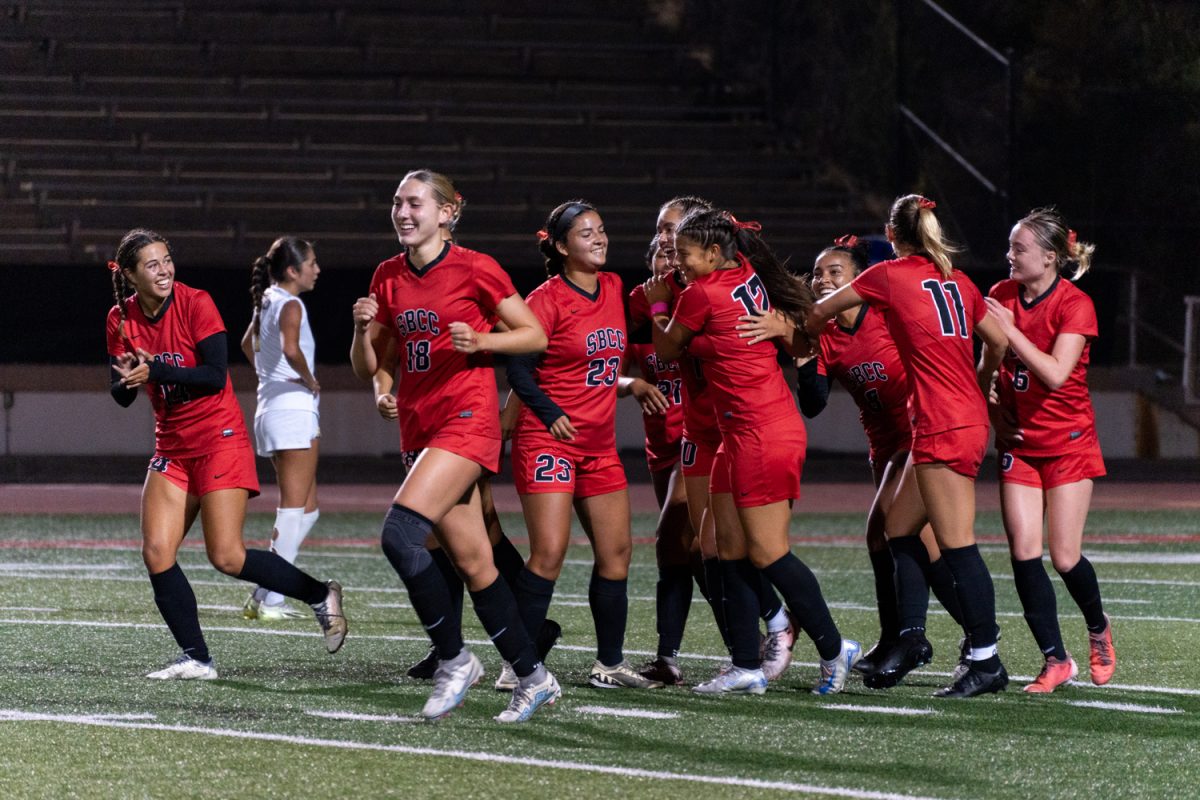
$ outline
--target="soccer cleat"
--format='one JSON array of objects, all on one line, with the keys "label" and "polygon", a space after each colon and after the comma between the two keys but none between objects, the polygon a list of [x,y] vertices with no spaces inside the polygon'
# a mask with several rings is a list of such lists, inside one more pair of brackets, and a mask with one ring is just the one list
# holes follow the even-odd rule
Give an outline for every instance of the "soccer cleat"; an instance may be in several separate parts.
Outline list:
[{"label": "soccer cleat", "polygon": [[896,644],[884,657],[874,672],[864,678],[863,682],[868,688],[879,689],[889,688],[898,684],[909,673],[918,667],[928,664],[932,658],[933,648],[923,633],[911,631],[900,636]]},{"label": "soccer cleat", "polygon": [[1115,669],[1116,661],[1112,637],[1112,626],[1107,614],[1105,614],[1106,626],[1102,633],[1089,633],[1089,657],[1091,681],[1096,685],[1103,685],[1109,682]]},{"label": "soccer cleat", "polygon": [[[341,648],[348,630],[347,622],[342,610],[342,587],[338,582],[330,580],[326,582],[328,590],[325,600],[321,603],[312,607],[317,621],[324,636],[325,643],[328,653],[335,653]],[[259,607],[260,615],[263,607]]]},{"label": "soccer cleat", "polygon": [[257,619],[261,621],[269,621],[267,622],[299,619],[303,619],[306,615],[299,611],[284,603],[277,605],[268,605],[264,603],[259,605],[257,612]]},{"label": "soccer cleat", "polygon": [[817,685],[812,689],[812,693],[820,695],[836,694],[842,691],[848,677],[854,666],[861,657],[861,646],[858,642],[843,638],[839,655],[829,662],[822,659],[820,663],[820,670],[821,676]]},{"label": "soccer cleat", "polygon": [[464,650],[453,659],[440,661],[434,675],[434,689],[423,708],[421,714],[427,720],[442,719],[464,703],[466,691],[478,682],[484,673],[483,665],[477,657],[469,651]]},{"label": "soccer cleat", "polygon": [[767,689],[768,681],[762,669],[748,669],[732,666],[727,670],[719,673],[712,679],[692,687],[694,693],[706,695],[739,694],[746,694],[763,695]]},{"label": "soccer cleat", "polygon": [[970,670],[971,664],[970,653],[971,649],[969,637],[965,635],[960,639],[959,646],[959,659],[951,676],[951,683],[955,683],[965,675]]},{"label": "soccer cleat", "polygon": [[1076,677],[1078,673],[1078,666],[1068,652],[1066,659],[1061,660],[1051,656],[1046,658],[1042,671],[1033,682],[1024,687],[1023,691],[1027,693],[1051,693],[1059,686]]},{"label": "soccer cleat", "polygon": [[437,652],[435,646],[430,645],[426,655],[409,667],[406,671],[406,675],[411,678],[425,680],[432,679],[436,670],[438,662]]},{"label": "soccer cleat", "polygon": [[547,670],[544,679],[526,686],[517,686],[512,693],[512,698],[507,708],[494,718],[497,722],[506,723],[525,722],[541,705],[553,705],[561,695],[561,690],[554,676]]},{"label": "soccer cleat", "polygon": [[591,686],[604,689],[625,688],[650,689],[663,688],[664,683],[660,681],[647,679],[632,668],[627,661],[623,661],[613,666],[605,666],[597,659],[593,664],[588,681]]},{"label": "soccer cleat", "polygon": [[247,620],[254,620],[258,619],[261,604],[256,595],[257,590],[252,592],[243,606],[242,611],[243,618]]},{"label": "soccer cleat", "polygon": [[149,673],[145,677],[150,679],[161,680],[212,680],[218,677],[213,661],[202,662],[182,653],[179,658],[163,669]]},{"label": "soccer cleat", "polygon": [[684,680],[676,659],[672,657],[659,656],[648,662],[639,670],[639,674],[648,680],[660,682],[665,685],[682,685]]},{"label": "soccer cleat", "polygon": [[932,696],[943,698],[968,698],[987,693],[996,693],[1004,690],[1009,682],[1008,676],[1002,664],[996,672],[988,672],[975,668],[973,664],[971,668],[966,671],[964,675],[951,684],[936,691]]},{"label": "soccer cleat", "polygon": [[501,671],[494,684],[495,691],[512,692],[519,686],[519,679],[512,667],[508,662],[502,661]]},{"label": "soccer cleat", "polygon": [[551,619],[544,619],[535,639],[535,645],[539,661],[545,661],[546,657],[555,644],[562,637],[562,629],[558,622]]},{"label": "soccer cleat", "polygon": [[769,682],[776,680],[786,671],[792,660],[792,651],[796,638],[797,632],[789,613],[785,612],[788,622],[786,628],[776,632],[769,632],[761,641],[760,655],[762,663],[762,669]]},{"label": "soccer cleat", "polygon": [[874,674],[889,652],[897,644],[896,640],[886,639],[881,638],[862,656],[854,667],[854,670],[865,676]]}]

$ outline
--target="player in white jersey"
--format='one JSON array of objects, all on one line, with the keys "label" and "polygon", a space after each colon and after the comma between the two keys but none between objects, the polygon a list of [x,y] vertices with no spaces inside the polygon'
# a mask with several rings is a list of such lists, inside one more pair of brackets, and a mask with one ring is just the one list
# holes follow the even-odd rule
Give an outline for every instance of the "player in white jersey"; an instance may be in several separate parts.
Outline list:
[{"label": "player in white jersey", "polygon": [[[252,268],[251,295],[254,301],[254,315],[241,343],[248,360],[254,364],[258,378],[257,403],[254,425],[257,454],[271,459],[276,472],[280,496],[272,537],[272,550],[293,563],[303,541],[319,517],[316,482],[319,430],[319,385],[313,373],[315,366],[315,345],[305,305],[298,295],[313,289],[320,270],[311,244],[289,235],[276,240],[266,254],[257,258]],[[273,621],[304,616],[286,605],[283,597],[258,586],[243,606],[244,618]]]}]

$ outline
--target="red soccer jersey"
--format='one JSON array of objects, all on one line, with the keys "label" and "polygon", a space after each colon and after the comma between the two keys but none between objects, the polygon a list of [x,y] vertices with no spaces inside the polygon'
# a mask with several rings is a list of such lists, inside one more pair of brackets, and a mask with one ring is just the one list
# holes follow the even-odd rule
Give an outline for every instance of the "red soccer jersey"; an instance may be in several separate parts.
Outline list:
[{"label": "red soccer jersey", "polygon": [[[682,434],[683,411],[680,366],[678,361],[666,361],[659,358],[652,344],[629,344],[630,357],[635,359],[645,380],[657,387],[667,400],[669,407],[665,414],[654,414],[642,415],[648,445],[664,446],[678,442]],[[629,312],[631,325],[635,327],[652,323],[643,287],[639,285],[629,293]]]},{"label": "red soccer jersey", "polygon": [[912,427],[915,436],[924,436],[961,427],[988,424],[985,402],[977,383],[972,338],[975,325],[986,315],[986,306],[979,291],[964,273],[955,269],[949,279],[944,278],[932,261],[920,254],[878,263],[858,275],[852,283],[857,293],[868,303],[884,313],[888,328],[907,372],[912,393]]},{"label": "red soccer jersey", "polygon": [[[116,356],[142,349],[155,359],[176,367],[191,368],[198,367],[196,344],[212,335],[225,332],[225,326],[209,294],[176,281],[170,297],[155,320],[147,318],[134,295],[125,299],[124,340],[119,333],[120,312],[115,305],[108,314],[106,326],[108,354]],[[145,388],[154,409],[156,421],[156,453],[173,457],[190,457],[246,445],[248,437],[242,413],[227,373],[224,387],[219,393],[205,393],[187,385],[146,383]]]},{"label": "red soccer jersey", "polygon": [[820,339],[820,353],[817,366],[818,373],[838,380],[851,395],[860,411],[860,420],[873,449],[878,450],[897,440],[911,440],[908,378],[896,346],[889,333],[883,315],[864,303],[852,328],[843,328],[835,319],[830,321]]},{"label": "red soccer jersey", "polygon": [[[525,300],[547,332],[550,344],[539,359],[534,378],[538,386],[569,418],[577,433],[574,441],[558,443],[581,454],[598,455],[615,449],[615,430],[617,381],[626,349],[626,329],[624,293],[620,277],[610,272],[599,272],[596,295],[589,294],[559,275],[538,286]],[[550,437],[546,427],[527,407],[522,407],[517,426],[517,436]]]},{"label": "red soccer jersey", "polygon": [[1094,306],[1090,298],[1072,283],[1059,277],[1043,295],[1028,303],[1021,297],[1021,286],[1011,279],[998,282],[988,294],[1013,312],[1016,326],[1040,351],[1050,353],[1058,335],[1070,333],[1085,336],[1085,344],[1079,360],[1065,382],[1056,390],[1051,390],[1030,372],[1010,348],[1001,364],[998,387],[1001,403],[1015,414],[1018,426],[1023,432],[1023,441],[1009,452],[1024,456],[1054,456],[1093,446],[1096,438],[1094,415],[1086,380],[1091,340],[1099,333]]},{"label": "red soccer jersey", "polygon": [[397,398],[402,450],[422,450],[437,433],[450,426],[472,435],[500,439],[499,406],[491,355],[486,353],[465,354],[454,350],[448,328],[452,322],[463,322],[479,332],[491,331],[497,321],[495,310],[501,301],[517,293],[508,275],[491,257],[456,245],[449,245],[443,254],[420,270],[411,267],[404,253],[379,264],[369,285],[380,306],[375,320],[390,329],[397,342],[399,376]]},{"label": "red soccer jersey", "polygon": [[765,287],[748,262],[739,255],[737,268],[717,270],[692,282],[679,296],[674,313],[674,321],[697,334],[705,334],[714,357],[702,361],[705,376],[709,382],[721,432],[749,428],[793,415],[800,418],[777,359],[778,350],[773,342],[766,341],[751,345],[738,336],[739,317],[758,309],[771,309]]}]

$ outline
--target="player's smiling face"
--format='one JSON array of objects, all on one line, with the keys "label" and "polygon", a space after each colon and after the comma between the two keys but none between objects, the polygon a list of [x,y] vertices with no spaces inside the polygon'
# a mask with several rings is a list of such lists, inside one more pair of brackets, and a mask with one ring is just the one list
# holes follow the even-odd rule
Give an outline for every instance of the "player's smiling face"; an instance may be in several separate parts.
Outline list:
[{"label": "player's smiling face", "polygon": [[[670,206],[661,210],[656,223],[656,232],[659,243],[659,251],[666,258],[666,270],[678,270],[679,268],[675,244],[674,230],[683,217],[682,211],[676,207]],[[660,275],[655,265],[655,274]]]},{"label": "player's smiling face", "polygon": [[139,249],[137,256],[137,263],[134,270],[124,272],[139,296],[147,301],[149,306],[157,306],[166,300],[174,289],[175,269],[171,255],[165,243],[156,242]]},{"label": "player's smiling face", "polygon": [[563,242],[557,242],[556,247],[566,258],[572,268],[595,271],[603,268],[606,262],[608,241],[603,222],[599,214],[593,211],[585,211],[576,217]]},{"label": "player's smiling face", "polygon": [[715,244],[705,248],[693,240],[685,236],[675,238],[675,248],[678,267],[686,282],[690,282],[696,278],[711,274],[724,259],[721,255],[720,247]]},{"label": "player's smiling face", "polygon": [[1009,238],[1009,248],[1006,255],[1010,270],[1010,277],[1022,284],[1036,282],[1046,277],[1046,271],[1054,271],[1057,257],[1053,250],[1042,249],[1032,231],[1018,224],[1013,228]]},{"label": "player's smiling face", "polygon": [[851,282],[855,274],[853,262],[848,254],[840,251],[831,251],[820,257],[814,266],[811,281],[811,287],[814,293],[819,299],[831,294],[839,288]]},{"label": "player's smiling face", "polygon": [[666,249],[660,245],[655,250],[651,260],[651,268],[652,274],[656,277],[663,277],[673,269],[672,260]]},{"label": "player's smiling face", "polygon": [[418,247],[436,238],[440,241],[442,237],[442,226],[450,221],[453,211],[452,204],[439,204],[430,185],[411,177],[399,185],[394,196],[391,217],[400,243],[409,248]]}]

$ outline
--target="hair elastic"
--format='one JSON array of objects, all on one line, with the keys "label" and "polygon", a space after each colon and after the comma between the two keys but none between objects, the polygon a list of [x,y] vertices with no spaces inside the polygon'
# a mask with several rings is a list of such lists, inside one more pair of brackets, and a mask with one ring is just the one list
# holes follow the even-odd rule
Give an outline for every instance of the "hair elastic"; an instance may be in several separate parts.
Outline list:
[{"label": "hair elastic", "polygon": [[858,245],[859,241],[858,237],[849,233],[848,235],[844,235],[834,240],[834,245],[836,246],[848,248],[854,248]]},{"label": "hair elastic", "polygon": [[918,207],[921,209],[936,209],[937,205],[934,201],[924,197],[918,197]]}]

